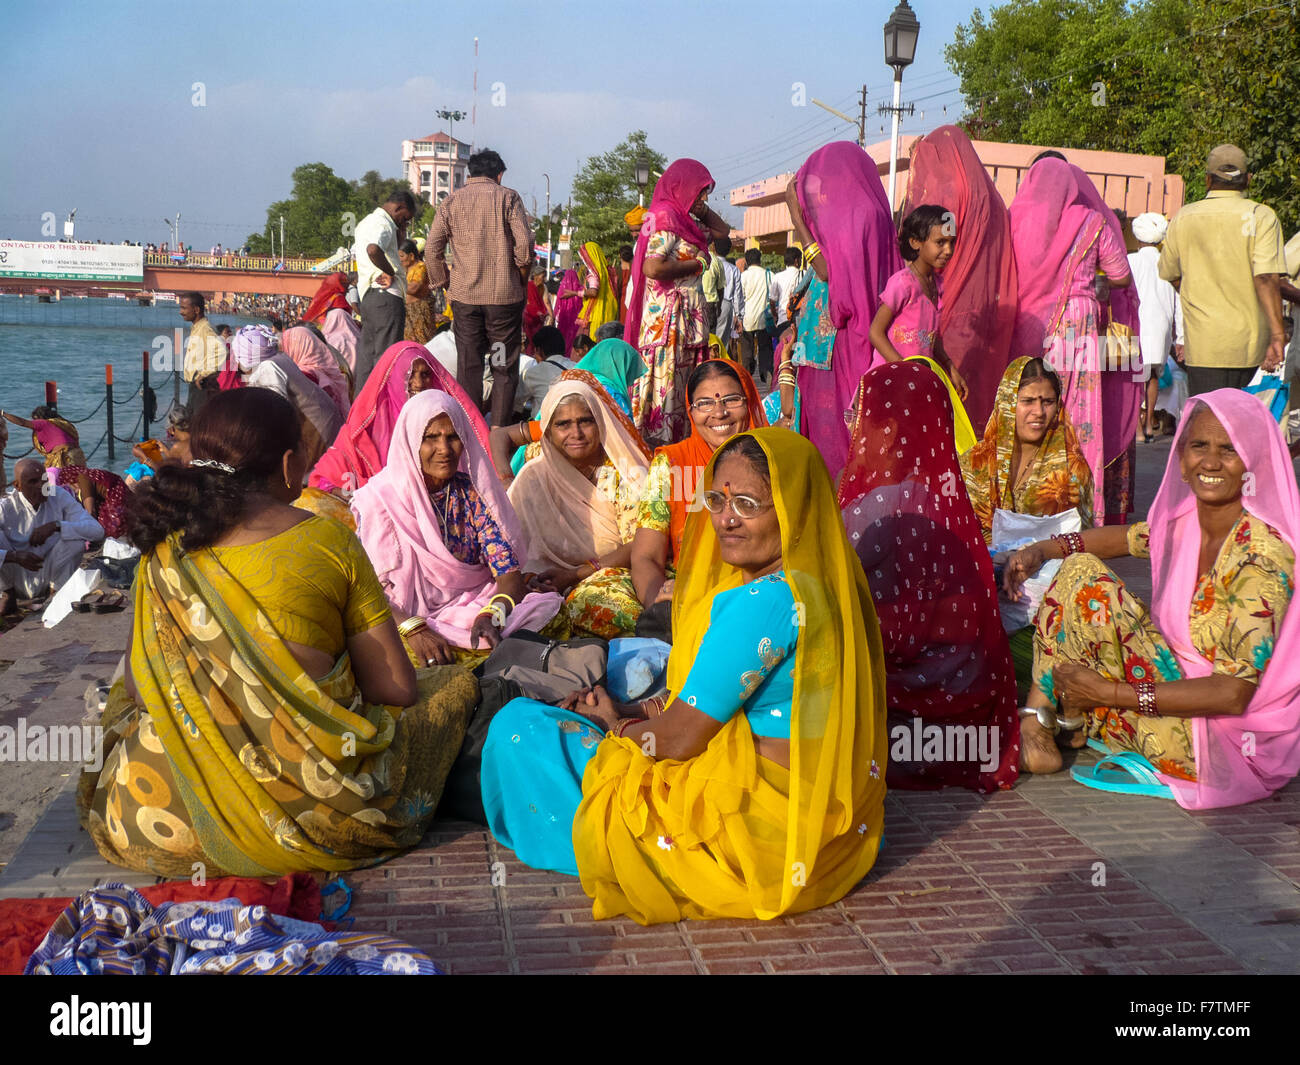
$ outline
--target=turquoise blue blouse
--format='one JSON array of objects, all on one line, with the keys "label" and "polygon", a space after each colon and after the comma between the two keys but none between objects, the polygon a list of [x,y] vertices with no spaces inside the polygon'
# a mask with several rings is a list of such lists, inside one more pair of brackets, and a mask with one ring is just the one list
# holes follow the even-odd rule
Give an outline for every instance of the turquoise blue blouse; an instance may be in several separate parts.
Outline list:
[{"label": "turquoise blue blouse", "polygon": [[793,695],[793,674],[799,629],[796,603],[782,571],[718,594],[712,601],[709,625],[687,679],[677,697],[723,724],[739,711],[746,713],[753,735],[789,740]]}]

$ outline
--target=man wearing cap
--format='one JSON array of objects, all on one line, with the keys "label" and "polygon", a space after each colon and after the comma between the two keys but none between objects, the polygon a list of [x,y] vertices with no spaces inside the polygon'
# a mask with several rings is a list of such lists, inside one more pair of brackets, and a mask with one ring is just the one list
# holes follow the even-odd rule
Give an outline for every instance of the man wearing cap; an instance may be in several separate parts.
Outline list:
[{"label": "man wearing cap", "polygon": [[1273,210],[1244,196],[1250,180],[1244,153],[1232,144],[1214,147],[1207,160],[1207,198],[1183,207],[1170,225],[1158,263],[1159,276],[1174,285],[1181,299],[1185,328],[1185,359],[1191,395],[1222,388],[1245,388],[1262,362],[1267,372],[1282,365],[1284,342],[1279,276],[1286,272],[1280,226]]}]

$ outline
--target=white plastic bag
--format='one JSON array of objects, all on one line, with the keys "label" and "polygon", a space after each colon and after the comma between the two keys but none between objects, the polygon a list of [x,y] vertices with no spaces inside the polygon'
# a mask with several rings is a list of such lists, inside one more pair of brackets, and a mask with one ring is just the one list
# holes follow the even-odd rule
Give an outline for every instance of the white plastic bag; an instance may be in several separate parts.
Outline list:
[{"label": "white plastic bag", "polygon": [[[990,551],[995,557],[995,565],[1005,561],[1005,556],[1022,547],[1055,535],[1082,531],[1081,519],[1076,508],[1055,515],[1043,516],[1023,514],[1001,509],[994,510]],[[1031,624],[1045,594],[1061,565],[1061,560],[1049,560],[1035,575],[1025,582],[1020,600],[1012,602],[998,584],[998,603],[1004,629],[1009,634]]]},{"label": "white plastic bag", "polygon": [[42,623],[45,628],[53,628],[71,613],[73,604],[102,584],[104,580],[103,574],[97,569],[77,569],[57,591],[42,614]]}]

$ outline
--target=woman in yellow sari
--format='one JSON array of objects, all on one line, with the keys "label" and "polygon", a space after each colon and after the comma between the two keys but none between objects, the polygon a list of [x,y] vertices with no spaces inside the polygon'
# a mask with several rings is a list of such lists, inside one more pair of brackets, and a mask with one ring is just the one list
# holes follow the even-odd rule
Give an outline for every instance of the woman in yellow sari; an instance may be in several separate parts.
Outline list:
[{"label": "woman in yellow sari", "polygon": [[417,672],[409,664],[376,575],[355,536],[340,524],[293,508],[305,467],[295,418],[287,401],[269,390],[253,388],[215,394],[192,421],[192,465],[164,464],[132,500],[131,537],[144,553],[136,584],[135,615],[125,679],[114,688],[102,723],[106,733],[103,769],[83,773],[77,796],[82,821],[103,856],[119,864],[165,876],[218,875],[267,876],[302,870],[338,871],[375,864],[418,842],[436,806],[478,692],[472,676],[454,666]]},{"label": "woman in yellow sari", "polygon": [[585,270],[583,301],[577,324],[580,333],[585,333],[595,342],[600,326],[619,319],[618,297],[611,280],[607,261],[599,245],[590,241],[580,246],[579,255]]},{"label": "woman in yellow sari", "polygon": [[503,707],[491,724],[483,758],[482,795],[493,834],[528,864],[579,875],[597,919],[628,915],[644,925],[690,918],[772,918],[833,903],[854,887],[875,862],[883,820],[886,748],[882,643],[866,579],[845,534],[826,467],[810,441],[781,429],[758,429],[728,441],[709,462],[701,492],[706,510],[692,514],[686,530],[683,567],[674,601],[674,646],[667,673],[671,698],[629,706],[613,703],[601,688],[577,694],[559,708],[520,698]]}]

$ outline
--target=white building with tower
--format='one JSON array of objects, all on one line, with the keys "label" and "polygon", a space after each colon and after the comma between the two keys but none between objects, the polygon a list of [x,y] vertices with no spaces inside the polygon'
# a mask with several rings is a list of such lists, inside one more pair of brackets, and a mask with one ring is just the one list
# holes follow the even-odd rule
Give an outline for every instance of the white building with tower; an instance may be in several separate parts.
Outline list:
[{"label": "white building with tower", "polygon": [[403,140],[402,145],[402,159],[405,177],[413,194],[422,201],[436,204],[441,202],[453,191],[463,186],[466,180],[470,145],[455,139],[444,132],[437,132],[423,138]]}]

